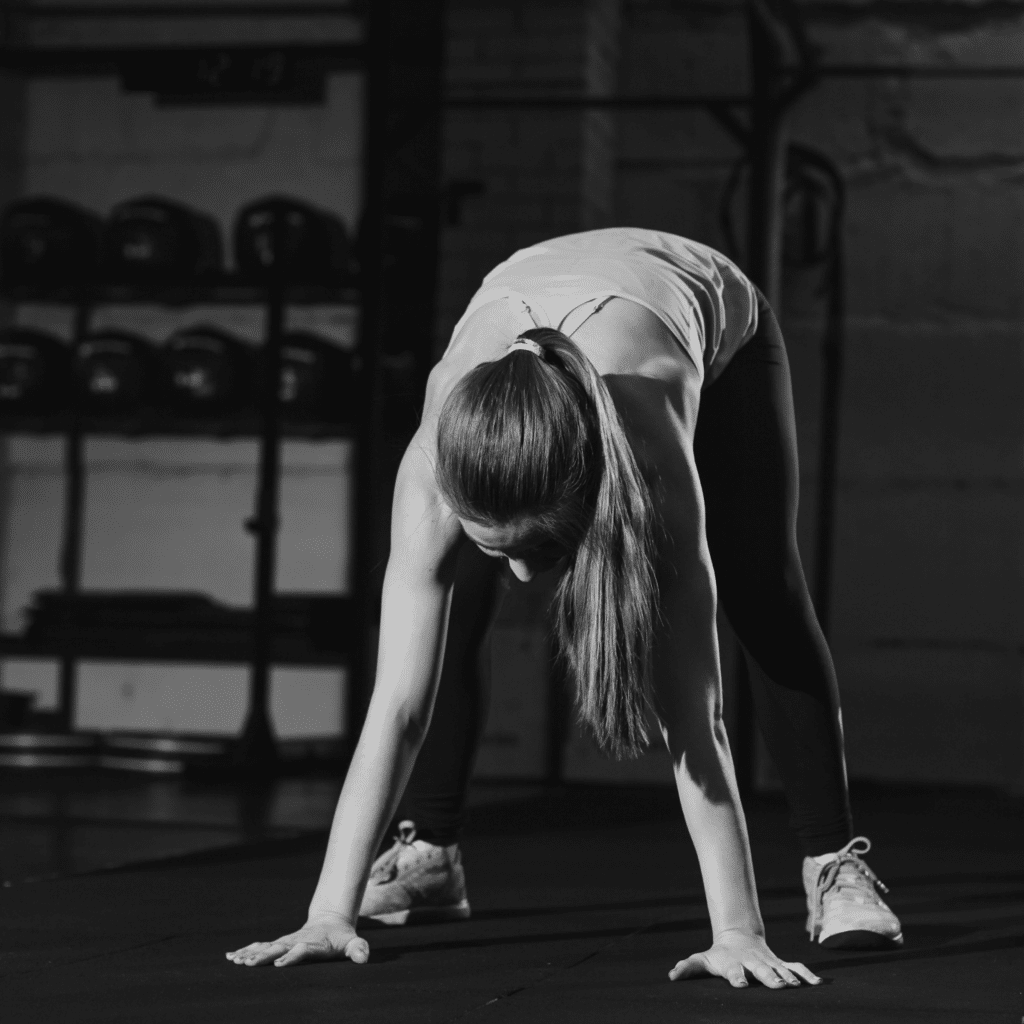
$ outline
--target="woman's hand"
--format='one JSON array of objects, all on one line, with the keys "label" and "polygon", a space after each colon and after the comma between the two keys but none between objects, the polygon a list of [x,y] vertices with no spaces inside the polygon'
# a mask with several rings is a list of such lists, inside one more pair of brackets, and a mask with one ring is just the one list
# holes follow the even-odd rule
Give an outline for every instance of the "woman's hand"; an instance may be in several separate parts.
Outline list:
[{"label": "woman's hand", "polygon": [[365,963],[369,957],[369,947],[365,940],[357,936],[351,924],[341,918],[329,915],[310,916],[303,928],[271,942],[255,942],[225,956],[234,963],[246,966],[258,966],[270,963],[280,967],[306,962],[347,958],[356,963]]},{"label": "woman's hand", "polygon": [[694,954],[676,964],[669,974],[671,981],[707,975],[719,976],[726,979],[733,987],[744,987],[748,985],[747,976],[748,972],[770,989],[801,985],[801,979],[813,985],[819,984],[821,980],[802,964],[783,962],[770,950],[764,938],[747,932],[727,931],[718,936],[711,948],[706,952]]}]

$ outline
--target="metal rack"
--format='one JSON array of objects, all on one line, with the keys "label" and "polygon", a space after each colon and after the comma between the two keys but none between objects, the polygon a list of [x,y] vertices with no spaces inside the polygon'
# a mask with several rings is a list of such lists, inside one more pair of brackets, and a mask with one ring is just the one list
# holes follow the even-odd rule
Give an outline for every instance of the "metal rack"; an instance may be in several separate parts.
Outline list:
[{"label": "metal rack", "polygon": [[296,304],[350,305],[358,299],[352,288],[289,288],[226,285],[208,288],[150,289],[108,288],[78,297],[13,292],[4,296],[8,301],[71,305],[74,310],[74,344],[86,335],[93,310],[106,302],[174,305],[251,303],[265,309],[267,370],[257,412],[224,417],[210,422],[151,411],[117,417],[87,417],[72,411],[55,416],[5,418],[0,424],[3,433],[59,434],[65,437],[64,468],[66,487],[60,572],[62,591],[71,596],[79,591],[85,483],[84,444],[88,436],[155,437],[255,437],[260,443],[255,514],[244,526],[256,539],[253,633],[250,643],[177,636],[82,636],[55,643],[38,643],[19,636],[0,635],[0,655],[28,657],[50,656],[60,658],[59,709],[50,725],[62,731],[71,731],[77,659],[85,657],[113,660],[156,660],[224,662],[249,661],[252,671],[249,712],[238,756],[244,763],[273,762],[274,748],[267,712],[269,667],[273,663],[316,665],[348,664],[346,652],[322,652],[274,639],[271,623],[278,524],[279,456],[281,437],[348,438],[356,436],[356,424],[337,422],[283,424],[278,389],[285,308]]},{"label": "metal rack", "polygon": [[[135,300],[169,303],[258,301],[268,309],[267,340],[272,364],[279,360],[283,311],[288,304],[320,301],[359,302],[361,378],[350,424],[319,429],[355,440],[356,469],[355,566],[344,659],[330,658],[348,665],[348,739],[358,736],[372,683],[373,651],[388,544],[387,520],[378,511],[389,506],[397,465],[415,427],[431,362],[440,206],[440,141],[443,5],[439,0],[386,0],[363,10],[344,3],[43,6],[5,7],[3,39],[16,39],[18,19],[134,17],[140,18],[253,19],[312,16],[361,20],[361,40],[311,44],[250,45],[36,48],[6,45],[0,49],[0,66],[24,74],[118,74],[125,88],[149,91],[162,103],[307,104],[322,100],[328,72],[360,71],[364,84],[363,212],[359,229],[359,289],[263,288],[228,280],[206,290],[173,289],[133,292]],[[277,750],[267,711],[269,663],[296,660],[300,655],[274,642],[269,626],[278,525],[279,443],[281,436],[310,436],[310,429],[281,425],[276,386],[276,365],[270,365],[259,422],[222,421],[212,433],[258,435],[261,444],[260,477],[255,513],[247,526],[257,537],[256,603],[251,642],[220,654],[252,665],[249,706],[243,733],[234,748],[233,763],[249,777],[274,770]],[[81,437],[96,424],[80,420],[69,427],[68,523],[81,513]],[[70,529],[61,557],[65,585],[77,586],[80,538]],[[115,288],[98,295],[76,296],[80,337],[93,300],[132,298]],[[179,652],[149,649],[146,656],[176,658]],[[128,434],[147,426],[135,421],[117,425]],[[63,654],[64,665],[71,666],[80,650]],[[161,429],[175,434],[182,426],[172,421]],[[303,664],[317,661],[306,652]]]},{"label": "metal rack", "polygon": [[[278,386],[284,314],[289,305],[358,305],[361,288],[259,285],[228,277],[213,284],[162,288],[101,287],[70,293],[43,293],[30,289],[14,289],[1,296],[5,301],[62,304],[74,308],[74,341],[85,335],[93,309],[105,303],[181,306],[195,303],[260,305],[266,312],[265,348],[267,361],[257,412],[205,423],[151,414],[99,419],[69,413],[52,417],[22,417],[0,423],[0,432],[64,434],[66,493],[60,573],[63,590],[72,595],[79,589],[84,485],[83,444],[88,435],[257,437],[260,449],[255,512],[244,526],[256,539],[254,603],[251,638],[224,643],[174,640],[141,643],[130,637],[79,637],[70,643],[38,644],[13,636],[0,636],[0,656],[56,656],[60,662],[60,708],[49,727],[70,733],[77,658],[247,662],[251,667],[249,705],[243,732],[233,751],[234,764],[248,772],[274,770],[277,749],[267,711],[270,664],[364,665],[359,630],[351,626],[359,620],[364,590],[356,580],[346,624],[338,624],[349,640],[343,652],[318,652],[273,636],[272,618],[278,526],[281,437],[353,438],[360,449],[374,446],[365,429],[367,408],[357,409],[350,423],[283,424]],[[169,102],[248,103],[313,103],[322,99],[325,76],[331,71],[352,69],[366,62],[366,46],[346,43],[333,45],[155,47],[41,49],[8,45],[0,49],[0,67],[25,75],[118,74],[127,89],[144,89]],[[53,16],[57,11],[38,8],[8,11],[8,17]],[[319,14],[335,11],[350,16],[351,10],[314,4]],[[363,281],[373,273],[373,254],[365,261]],[[63,13],[88,17],[88,9],[73,8]],[[356,529],[366,522],[369,513],[361,507]],[[246,13],[236,8],[222,12],[230,17]],[[352,679],[352,691],[366,684],[362,679]],[[124,8],[103,13],[125,15]],[[154,13],[141,7],[139,17]],[[178,8],[164,14],[189,13]]]}]

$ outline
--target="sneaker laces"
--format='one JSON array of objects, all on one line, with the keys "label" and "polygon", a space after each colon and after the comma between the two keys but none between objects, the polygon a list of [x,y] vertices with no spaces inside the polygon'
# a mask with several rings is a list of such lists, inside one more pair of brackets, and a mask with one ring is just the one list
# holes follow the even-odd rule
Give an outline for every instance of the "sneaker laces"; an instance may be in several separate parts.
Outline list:
[{"label": "sneaker laces", "polygon": [[824,911],[825,898],[845,895],[844,891],[869,896],[874,902],[879,892],[885,893],[889,891],[872,870],[861,858],[871,850],[871,841],[866,837],[860,836],[853,839],[837,852],[834,858],[822,866],[817,878],[811,915],[810,935],[817,935]]},{"label": "sneaker laces", "polygon": [[373,866],[369,881],[379,884],[387,882],[393,879],[397,873],[397,861],[404,850],[412,845],[416,837],[416,831],[415,824],[408,819],[399,823],[392,847],[378,858]]}]

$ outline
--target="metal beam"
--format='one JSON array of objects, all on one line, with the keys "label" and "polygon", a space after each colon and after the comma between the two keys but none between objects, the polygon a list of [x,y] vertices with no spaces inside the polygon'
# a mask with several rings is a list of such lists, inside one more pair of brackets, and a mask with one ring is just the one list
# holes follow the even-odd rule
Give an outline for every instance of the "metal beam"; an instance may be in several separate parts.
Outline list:
[{"label": "metal beam", "polygon": [[318,17],[353,17],[362,15],[362,5],[355,3],[243,3],[231,4],[217,3],[205,4],[201,3],[108,4],[85,6],[60,4],[36,5],[21,4],[8,6],[6,13],[8,17],[32,21],[61,20],[83,20],[120,18],[143,19],[147,18],[216,19],[228,19]]}]

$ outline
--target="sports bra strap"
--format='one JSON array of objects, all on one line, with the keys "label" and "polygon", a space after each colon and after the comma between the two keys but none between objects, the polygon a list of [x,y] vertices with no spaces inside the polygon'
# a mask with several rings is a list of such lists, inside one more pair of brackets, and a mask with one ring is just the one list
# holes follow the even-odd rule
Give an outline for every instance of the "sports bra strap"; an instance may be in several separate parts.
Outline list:
[{"label": "sports bra strap", "polygon": [[514,314],[529,324],[523,328],[540,327],[550,326],[546,321],[541,308],[535,312],[523,295],[515,292],[508,292],[507,301]]}]

